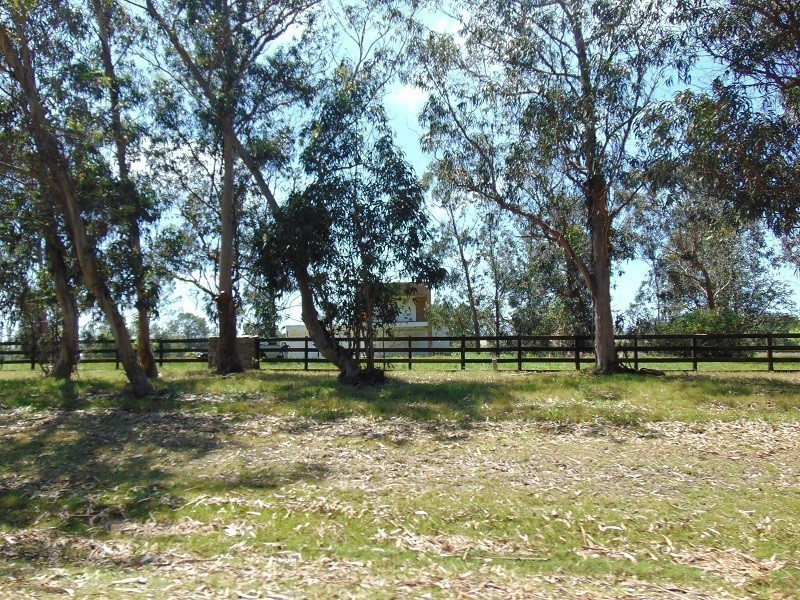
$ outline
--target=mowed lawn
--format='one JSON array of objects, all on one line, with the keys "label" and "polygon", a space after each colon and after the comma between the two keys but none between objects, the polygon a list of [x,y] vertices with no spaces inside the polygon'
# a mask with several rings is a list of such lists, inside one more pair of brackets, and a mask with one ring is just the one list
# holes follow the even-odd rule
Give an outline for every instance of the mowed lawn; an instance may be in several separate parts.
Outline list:
[{"label": "mowed lawn", "polygon": [[800,587],[800,373],[731,373],[599,378],[586,373],[392,372],[388,385],[367,389],[339,388],[332,372],[258,372],[222,378],[175,367],[164,371],[157,398],[142,401],[126,396],[121,374],[112,370],[82,370],[74,384],[59,384],[25,370],[0,370],[0,597],[308,598],[483,597],[500,598],[793,598]]}]

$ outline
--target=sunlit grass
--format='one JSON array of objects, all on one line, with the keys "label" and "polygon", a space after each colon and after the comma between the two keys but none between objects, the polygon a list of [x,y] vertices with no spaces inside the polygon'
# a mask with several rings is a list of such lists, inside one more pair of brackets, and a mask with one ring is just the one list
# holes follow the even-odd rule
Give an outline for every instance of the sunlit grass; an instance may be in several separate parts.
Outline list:
[{"label": "sunlit grass", "polygon": [[123,373],[112,369],[81,370],[73,382],[60,382],[29,371],[5,371],[0,374],[0,403],[6,407],[27,406],[34,408],[122,408],[135,411],[184,410],[245,416],[259,414],[292,415],[325,420],[357,416],[386,418],[405,417],[417,420],[498,420],[511,419],[571,423],[602,421],[612,424],[633,426],[665,420],[694,421],[751,418],[778,420],[797,418],[800,407],[800,374],[760,372],[670,373],[665,376],[619,375],[601,378],[586,372],[531,373],[480,371],[392,371],[386,385],[369,388],[340,387],[332,371],[253,371],[221,378],[205,369],[186,369],[184,364],[163,367],[162,376],[156,383],[157,396],[140,400],[127,395]]}]

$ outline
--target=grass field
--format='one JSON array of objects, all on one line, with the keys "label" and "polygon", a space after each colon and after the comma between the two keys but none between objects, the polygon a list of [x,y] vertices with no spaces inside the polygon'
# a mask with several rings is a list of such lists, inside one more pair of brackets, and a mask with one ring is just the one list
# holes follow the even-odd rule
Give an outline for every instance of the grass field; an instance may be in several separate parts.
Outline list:
[{"label": "grass field", "polygon": [[258,372],[219,378],[200,368],[165,367],[155,399],[137,400],[125,395],[122,375],[112,369],[82,369],[75,383],[59,384],[28,370],[0,371],[0,597],[282,597],[669,598],[793,598],[800,585],[800,373],[682,373],[659,377],[621,376],[601,379],[585,373],[394,372],[386,386],[368,389],[339,388],[331,372]]}]

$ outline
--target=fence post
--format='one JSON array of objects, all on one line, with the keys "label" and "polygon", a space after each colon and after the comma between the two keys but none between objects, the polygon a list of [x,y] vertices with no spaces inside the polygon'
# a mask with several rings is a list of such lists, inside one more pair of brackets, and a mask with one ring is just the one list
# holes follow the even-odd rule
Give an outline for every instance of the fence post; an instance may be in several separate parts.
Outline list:
[{"label": "fence post", "polygon": [[576,370],[580,370],[581,366],[580,365],[580,336],[576,335],[574,337],[574,358],[575,366]]},{"label": "fence post", "polygon": [[772,335],[767,335],[767,349],[768,367],[768,371],[772,372],[774,369],[773,344],[773,339]]},{"label": "fence post", "polygon": [[116,370],[119,370],[120,366],[120,361],[119,352],[118,348],[115,347],[115,366]]},{"label": "fence post", "polygon": [[692,370],[697,372],[698,368],[698,344],[697,335],[692,335]]},{"label": "fence post", "polygon": [[304,370],[309,370],[309,339],[306,335],[304,342]]},{"label": "fence post", "polygon": [[638,338],[637,334],[634,334],[633,339],[634,362],[634,369],[637,370],[639,369],[638,346]]},{"label": "fence post", "polygon": [[465,336],[461,336],[460,343],[460,347],[461,369],[462,371],[466,369],[466,350],[465,352],[466,345],[466,341]]},{"label": "fence post", "polygon": [[31,370],[35,370],[37,355],[38,346],[35,340],[32,344],[31,353]]},{"label": "fence post", "polygon": [[408,338],[408,370],[412,370],[413,351],[412,348],[412,339],[410,335]]},{"label": "fence post", "polygon": [[522,371],[522,343],[521,336],[519,333],[517,336],[517,361],[518,371]]},{"label": "fence post", "polygon": [[164,345],[163,338],[162,340],[161,338],[156,341],[158,341],[159,367],[163,367],[164,361]]}]

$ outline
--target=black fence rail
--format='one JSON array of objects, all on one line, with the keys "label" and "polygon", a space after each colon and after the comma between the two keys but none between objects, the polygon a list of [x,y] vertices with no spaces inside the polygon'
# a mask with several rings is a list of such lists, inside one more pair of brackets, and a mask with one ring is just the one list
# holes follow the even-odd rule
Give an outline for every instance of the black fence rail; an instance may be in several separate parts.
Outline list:
[{"label": "black fence rail", "polygon": [[[513,366],[518,370],[543,370],[566,367],[577,369],[595,364],[593,338],[589,336],[506,336],[479,338],[460,336],[414,337],[378,337],[375,342],[375,359],[380,365],[412,369],[416,365],[456,365],[462,370],[471,365]],[[681,369],[698,370],[698,365],[712,363],[746,363],[764,366],[765,370],[772,371],[782,366],[793,370],[800,368],[800,334],[775,333],[767,334],[622,335],[615,338],[618,358],[626,365],[637,369],[644,365]],[[307,370],[318,364],[330,364],[317,351],[311,338],[266,338],[257,340],[259,351],[253,362],[253,368],[290,365]],[[153,351],[159,364],[174,363],[207,362],[209,343],[205,338],[153,339]],[[37,364],[47,364],[51,358],[31,342],[0,342],[0,369],[5,364],[29,364],[34,370]],[[115,363],[119,369],[119,357],[113,341],[83,340],[80,344],[80,362],[85,363]],[[363,343],[360,348],[354,340],[343,338],[340,342],[364,359]]]}]

